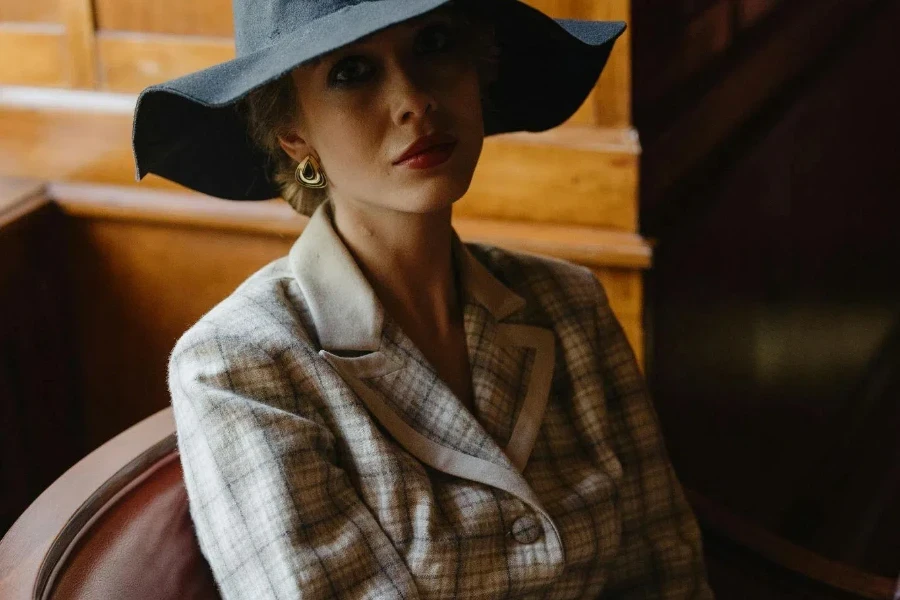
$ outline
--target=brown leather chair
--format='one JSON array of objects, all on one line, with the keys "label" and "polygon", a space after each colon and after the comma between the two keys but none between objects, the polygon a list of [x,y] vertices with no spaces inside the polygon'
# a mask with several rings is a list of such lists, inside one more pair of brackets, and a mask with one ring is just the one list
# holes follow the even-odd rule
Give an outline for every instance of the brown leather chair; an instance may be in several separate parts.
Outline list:
[{"label": "brown leather chair", "polygon": [[210,571],[198,547],[189,514],[170,409],[165,409],[123,432],[77,463],[37,498],[0,541],[0,598],[7,600],[30,599],[200,600],[220,598]]},{"label": "brown leather chair", "polygon": [[[0,543],[0,600],[116,599],[124,600],[219,599],[211,572],[198,547],[188,510],[170,408],[165,409],[120,434],[77,463],[50,487],[20,517]],[[719,600],[834,599],[893,599],[895,582],[819,556],[736,517],[732,513],[694,493],[688,493],[704,531],[709,578]]]}]

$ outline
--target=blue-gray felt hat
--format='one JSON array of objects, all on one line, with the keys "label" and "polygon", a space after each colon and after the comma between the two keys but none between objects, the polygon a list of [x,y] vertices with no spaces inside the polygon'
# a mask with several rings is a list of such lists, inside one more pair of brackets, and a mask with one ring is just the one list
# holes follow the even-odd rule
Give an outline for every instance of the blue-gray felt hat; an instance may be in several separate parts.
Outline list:
[{"label": "blue-gray felt hat", "polygon": [[[254,89],[276,79],[301,64],[385,28],[440,7],[452,0],[234,0],[236,59],[147,88],[138,97],[133,126],[133,147],[138,179],[151,172],[203,193],[232,200],[262,200],[280,196],[279,188],[272,178],[270,159],[249,138],[246,122],[234,105]],[[468,10],[476,12],[492,25],[500,52],[497,77],[483,95],[492,109],[485,114],[485,135],[517,131],[544,131],[563,123],[580,107],[600,76],[616,38],[625,30],[625,23],[575,20],[555,20],[518,0],[454,0]]]}]

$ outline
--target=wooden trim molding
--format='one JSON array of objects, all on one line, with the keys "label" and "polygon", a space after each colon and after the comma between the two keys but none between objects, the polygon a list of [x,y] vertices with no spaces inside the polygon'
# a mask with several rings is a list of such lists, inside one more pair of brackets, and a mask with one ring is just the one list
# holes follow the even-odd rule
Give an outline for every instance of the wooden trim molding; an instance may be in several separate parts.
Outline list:
[{"label": "wooden trim molding", "polygon": [[44,187],[41,183],[23,179],[12,179],[0,178],[0,229],[24,215],[49,202],[44,192]]},{"label": "wooden trim molding", "polygon": [[[299,235],[308,220],[279,200],[256,202],[226,202],[200,194],[145,190],[128,187],[97,185],[59,182],[48,184],[46,193],[67,214],[80,217],[151,222],[277,235]],[[454,226],[464,240],[494,244],[520,251],[553,256],[592,267],[646,269],[651,265],[651,247],[638,234],[581,226],[479,219],[459,217],[454,219]]]},{"label": "wooden trim molding", "polygon": [[81,112],[124,115],[133,115],[137,98],[135,94],[127,94],[86,90],[79,90],[25,86],[0,85],[0,113],[4,109],[11,110]]}]

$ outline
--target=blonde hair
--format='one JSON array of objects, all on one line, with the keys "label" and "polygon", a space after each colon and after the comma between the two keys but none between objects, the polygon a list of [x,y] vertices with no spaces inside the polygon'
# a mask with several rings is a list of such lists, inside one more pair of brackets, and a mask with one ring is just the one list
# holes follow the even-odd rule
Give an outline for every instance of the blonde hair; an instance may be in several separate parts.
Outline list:
[{"label": "blonde hair", "polygon": [[[269,170],[282,196],[294,210],[309,217],[319,205],[328,200],[328,188],[310,189],[300,184],[294,177],[298,163],[281,148],[278,138],[291,130],[302,116],[292,75],[288,73],[253,90],[238,105],[238,109],[246,120],[250,139],[265,152],[270,162]],[[477,69],[482,93],[496,79],[499,50],[496,43],[492,26],[485,21],[476,18],[451,2],[446,5],[460,22],[458,30],[466,34],[463,40],[463,47],[469,54]]]}]

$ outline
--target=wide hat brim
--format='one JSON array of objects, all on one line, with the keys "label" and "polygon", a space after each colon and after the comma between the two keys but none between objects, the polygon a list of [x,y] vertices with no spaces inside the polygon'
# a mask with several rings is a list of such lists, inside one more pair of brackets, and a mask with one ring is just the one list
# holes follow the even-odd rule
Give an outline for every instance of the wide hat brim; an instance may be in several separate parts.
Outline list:
[{"label": "wide hat brim", "polygon": [[[249,138],[246,124],[234,105],[254,89],[280,77],[298,65],[385,28],[431,11],[451,0],[379,0],[356,4],[312,23],[275,44],[227,62],[146,89],[138,96],[133,127],[133,148],[138,180],[151,172],[205,194],[232,200],[265,200],[281,195],[271,176],[271,161]],[[553,19],[517,0],[481,0],[471,5],[493,24],[500,53],[497,78],[486,92],[485,135],[517,131],[545,131],[563,123],[580,107],[596,83],[608,59],[613,43],[625,29],[625,23]]]}]

